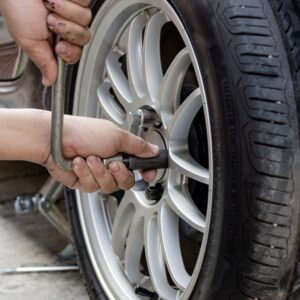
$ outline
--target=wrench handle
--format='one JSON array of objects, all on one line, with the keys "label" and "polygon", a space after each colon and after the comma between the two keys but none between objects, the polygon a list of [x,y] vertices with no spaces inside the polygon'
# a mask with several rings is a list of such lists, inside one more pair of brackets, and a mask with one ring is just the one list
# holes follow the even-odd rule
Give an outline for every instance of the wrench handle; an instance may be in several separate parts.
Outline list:
[{"label": "wrench handle", "polygon": [[[72,170],[72,161],[64,158],[62,149],[63,127],[64,110],[65,100],[65,62],[59,57],[57,57],[58,67],[58,75],[57,79],[55,83],[52,87],[52,107],[51,130],[51,153],[54,161],[58,167],[66,171]],[[59,41],[59,37],[57,37],[57,42]]]}]

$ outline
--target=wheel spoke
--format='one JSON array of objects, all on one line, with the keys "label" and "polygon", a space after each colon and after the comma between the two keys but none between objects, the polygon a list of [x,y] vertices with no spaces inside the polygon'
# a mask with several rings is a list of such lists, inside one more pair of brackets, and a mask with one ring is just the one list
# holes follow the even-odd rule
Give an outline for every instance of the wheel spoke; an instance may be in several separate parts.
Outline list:
[{"label": "wheel spoke", "polygon": [[133,101],[131,92],[128,81],[122,70],[119,60],[121,56],[118,52],[113,52],[108,55],[108,56],[106,60],[106,65],[107,73],[109,80],[111,83],[112,88],[121,104],[125,108]]},{"label": "wheel spoke", "polygon": [[209,183],[209,171],[205,168],[200,165],[193,159],[189,153],[188,144],[188,139],[190,128],[194,118],[198,112],[202,105],[201,94],[199,87],[182,103],[171,120],[169,128],[169,141],[170,139],[169,147],[170,163],[170,167],[195,180],[207,184]]},{"label": "wheel spoke", "polygon": [[161,106],[161,111],[163,124],[167,127],[171,119],[176,107],[180,106],[179,105],[181,90],[183,81],[186,75],[186,73],[191,63],[191,60],[187,49],[185,48],[179,52],[168,69],[163,79],[160,92]]},{"label": "wheel spoke", "polygon": [[202,100],[200,88],[198,88],[191,93],[183,103],[179,106],[171,120],[169,128],[169,137],[171,145],[169,146],[174,146],[176,149],[177,143],[187,145],[188,138],[191,125],[195,117],[202,106]]},{"label": "wheel spoke", "polygon": [[140,99],[144,98],[145,94],[144,84],[143,69],[143,31],[146,25],[147,20],[145,15],[141,14],[134,19],[131,24],[129,29],[127,51],[127,67],[130,86],[133,93]]},{"label": "wheel spoke", "polygon": [[[203,233],[205,232],[206,222],[205,217],[196,206],[193,201],[188,191],[187,184],[179,186],[169,182],[168,187],[168,193],[167,202],[170,208],[182,219],[188,224],[195,229]],[[172,175],[169,180],[173,181],[172,180]],[[203,201],[207,201],[204,198]]]},{"label": "wheel spoke", "polygon": [[126,244],[125,261],[125,271],[132,283],[138,283],[142,280],[143,276],[140,271],[140,261],[143,249],[144,244],[143,225],[143,218],[134,219],[131,224]]},{"label": "wheel spoke", "polygon": [[148,22],[145,30],[144,43],[144,48],[145,78],[148,92],[150,97],[153,102],[157,102],[158,98],[158,95],[163,76],[161,60],[160,45],[161,31],[164,24],[168,21],[165,15],[161,11],[152,16]]},{"label": "wheel spoke", "polygon": [[177,291],[171,287],[168,281],[160,242],[159,236],[158,225],[158,221],[156,216],[153,216],[145,225],[145,246],[147,263],[150,275],[151,280],[154,288],[158,295],[163,299],[176,299]]},{"label": "wheel spoke", "polygon": [[130,228],[130,224],[131,224],[134,217],[134,213],[135,211],[134,206],[123,199],[118,208],[113,225],[112,232],[112,242],[113,248],[115,253],[121,260],[124,259],[125,253],[125,247],[128,233]]},{"label": "wheel spoke", "polygon": [[170,168],[171,168],[184,175],[197,181],[201,182],[205,184],[209,184],[209,170],[200,165],[192,158],[188,151],[188,149],[179,149],[179,150],[172,152],[170,151],[169,155],[170,161]]},{"label": "wheel spoke", "polygon": [[125,121],[125,112],[123,107],[117,102],[116,101],[110,92],[111,86],[112,85],[108,82],[102,82],[97,91],[97,96],[101,106],[101,108],[107,117],[107,118],[116,123],[120,125],[122,125]]},{"label": "wheel spoke", "polygon": [[165,204],[161,208],[159,219],[160,227],[160,232],[164,254],[169,272],[170,275],[175,284],[183,291],[188,285],[190,281],[190,277],[185,268],[181,251],[179,236],[179,219],[177,215]]}]

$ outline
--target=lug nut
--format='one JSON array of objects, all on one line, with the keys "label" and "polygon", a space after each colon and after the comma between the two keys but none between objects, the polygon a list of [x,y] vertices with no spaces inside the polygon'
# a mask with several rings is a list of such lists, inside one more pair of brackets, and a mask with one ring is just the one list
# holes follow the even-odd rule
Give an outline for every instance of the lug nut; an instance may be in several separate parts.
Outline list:
[{"label": "lug nut", "polygon": [[143,109],[139,109],[138,112],[141,116],[142,120],[142,127],[145,128],[155,127],[157,128],[161,126],[161,121],[159,117],[156,112],[152,109],[148,109],[144,108]]},{"label": "lug nut", "polygon": [[152,200],[156,201],[160,200],[163,194],[164,190],[162,185],[158,183],[154,186],[148,186],[145,192],[146,197],[148,200]]}]

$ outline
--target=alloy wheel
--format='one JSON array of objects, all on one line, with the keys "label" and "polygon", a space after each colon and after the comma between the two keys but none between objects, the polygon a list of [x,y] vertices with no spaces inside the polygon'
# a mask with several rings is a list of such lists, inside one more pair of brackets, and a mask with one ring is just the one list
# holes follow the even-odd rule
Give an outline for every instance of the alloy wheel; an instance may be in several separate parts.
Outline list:
[{"label": "alloy wheel", "polygon": [[155,182],[148,185],[136,174],[137,183],[131,190],[103,196],[100,192],[91,194],[77,192],[77,199],[84,236],[94,269],[101,284],[110,299],[141,299],[155,297],[162,299],[188,299],[199,276],[205,253],[210,226],[213,176],[212,167],[212,148],[209,116],[202,76],[188,36],[180,20],[171,6],[165,1],[138,0],[122,1],[110,0],[105,3],[95,17],[92,27],[93,39],[84,51],[77,77],[74,107],[74,114],[108,119],[122,128],[131,131],[149,141],[169,150],[170,160],[170,169],[158,172]]}]

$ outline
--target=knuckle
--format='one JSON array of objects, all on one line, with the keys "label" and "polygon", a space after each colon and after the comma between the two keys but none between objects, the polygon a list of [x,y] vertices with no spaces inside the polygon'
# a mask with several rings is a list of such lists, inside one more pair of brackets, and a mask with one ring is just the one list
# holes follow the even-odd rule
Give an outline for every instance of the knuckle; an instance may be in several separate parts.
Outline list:
[{"label": "knuckle", "polygon": [[115,186],[106,187],[104,191],[102,191],[106,194],[112,194],[115,190],[116,192],[117,187],[114,185]]},{"label": "knuckle", "polygon": [[60,57],[64,60],[66,64],[71,65],[76,63],[73,59],[65,56],[61,56],[60,54]]},{"label": "knuckle", "polygon": [[79,177],[84,180],[85,180],[85,181],[89,179],[90,175],[90,174],[84,167],[84,169],[78,172]]},{"label": "knuckle", "polygon": [[45,71],[48,69],[48,64],[43,62],[37,62],[37,65],[40,70]]},{"label": "knuckle", "polygon": [[84,26],[88,26],[90,23],[92,19],[92,13],[90,9],[86,9],[85,15],[83,19],[84,20],[83,22]]},{"label": "knuckle", "polygon": [[92,1],[90,0],[72,0],[73,2],[83,7],[87,7],[90,6]]},{"label": "knuckle", "polygon": [[69,54],[71,55],[63,56],[62,57],[66,62],[68,64],[74,64],[78,62],[80,58],[80,53],[79,55],[75,55],[75,57],[73,54]]},{"label": "knuckle", "polygon": [[110,194],[114,192],[117,188],[117,186],[116,182],[112,179],[110,180],[102,183],[104,184],[100,185],[101,189],[101,191],[105,193],[106,194]]},{"label": "knuckle", "polygon": [[83,46],[88,43],[91,37],[91,34],[88,28],[80,27],[82,28],[78,28],[76,32],[70,31],[72,30],[67,30],[64,34],[65,39],[69,42],[74,45],[81,46]]},{"label": "knuckle", "polygon": [[99,187],[95,185],[88,187],[85,188],[85,192],[90,193],[97,192],[95,191],[99,190]]},{"label": "knuckle", "polygon": [[95,178],[96,176],[97,181],[101,181],[106,175],[106,172],[104,168],[94,168],[93,171]]},{"label": "knuckle", "polygon": [[59,27],[51,25],[48,25],[49,30],[53,33],[60,34],[61,33],[61,29]]},{"label": "knuckle", "polygon": [[[124,143],[128,140],[129,134],[129,133],[122,129],[118,127],[112,127],[113,131],[112,129],[111,132],[114,132],[113,137],[113,143],[117,151],[123,151],[123,149],[122,148]],[[111,124],[107,124],[109,128],[111,125]]]},{"label": "knuckle", "polygon": [[139,152],[143,152],[147,145],[146,141],[144,139],[140,138],[139,139],[137,142],[137,149]]},{"label": "knuckle", "polygon": [[85,0],[84,2],[83,0],[83,5],[87,7],[91,5],[91,0]]},{"label": "knuckle", "polygon": [[126,181],[119,185],[120,187],[121,188],[125,190],[127,190],[131,188],[134,184],[134,177],[132,173],[131,173],[127,179]]},{"label": "knuckle", "polygon": [[113,193],[116,189],[116,187],[112,186],[103,186],[102,188],[101,186],[101,191],[105,194],[109,194]]},{"label": "knuckle", "polygon": [[91,37],[91,33],[89,29],[87,28],[86,27],[83,33],[82,33],[84,38],[83,39],[83,44],[82,46],[86,44],[90,41]]},{"label": "knuckle", "polygon": [[66,184],[67,188],[74,190],[78,188],[79,186],[79,180],[77,179],[72,183]]}]

